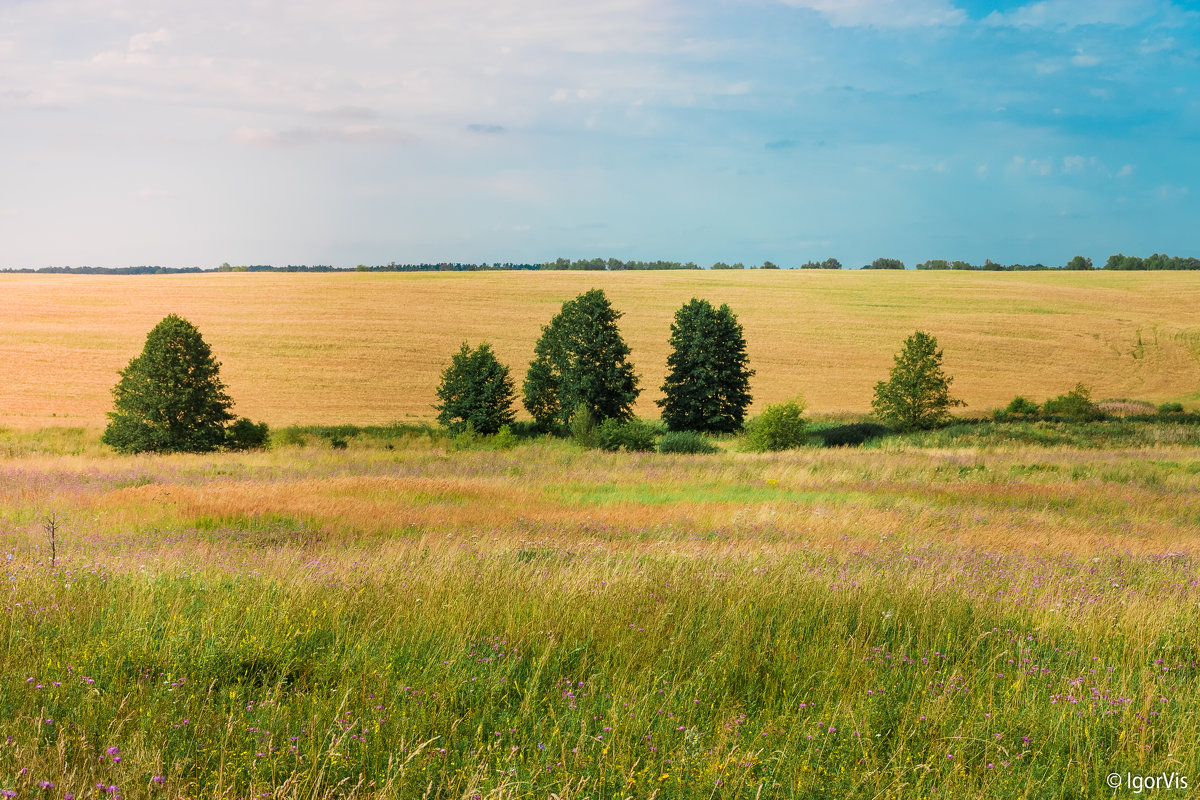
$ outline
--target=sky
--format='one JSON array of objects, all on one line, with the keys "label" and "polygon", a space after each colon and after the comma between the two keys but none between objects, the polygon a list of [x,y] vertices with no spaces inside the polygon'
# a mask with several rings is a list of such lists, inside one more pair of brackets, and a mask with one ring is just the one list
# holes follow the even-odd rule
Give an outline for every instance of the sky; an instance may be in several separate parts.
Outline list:
[{"label": "sky", "polygon": [[968,0],[259,0],[0,0],[0,268],[63,266],[371,265],[398,262],[543,262],[557,257],[798,264],[835,256],[850,268],[887,256],[909,264],[935,258],[1060,265],[1079,253],[1101,264],[1111,253],[1200,255],[1200,5],[1168,0],[1041,0],[1027,3]]}]

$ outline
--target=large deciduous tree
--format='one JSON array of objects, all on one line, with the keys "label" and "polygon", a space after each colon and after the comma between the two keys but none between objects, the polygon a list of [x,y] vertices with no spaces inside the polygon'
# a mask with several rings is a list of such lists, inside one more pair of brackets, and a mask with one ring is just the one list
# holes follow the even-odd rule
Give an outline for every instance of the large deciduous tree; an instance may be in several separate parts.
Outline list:
[{"label": "large deciduous tree", "polygon": [[160,321],[148,334],[142,353],[127,365],[113,390],[114,411],[108,414],[110,420],[101,440],[121,452],[207,452],[226,444],[226,427],[233,417],[229,410],[233,404],[219,376],[219,366],[197,328],[185,319],[173,314]]},{"label": "large deciduous tree", "polygon": [[597,423],[607,419],[629,419],[632,415],[632,407],[639,393],[637,377],[628,361],[630,351],[619,332],[617,322],[621,315],[611,305],[602,290],[594,289],[564,303],[559,313],[544,327],[524,383],[523,391],[525,407],[539,425],[566,424],[581,403]]},{"label": "large deciduous tree", "polygon": [[694,298],[676,312],[669,342],[672,349],[667,361],[668,373],[662,387],[665,396],[656,402],[662,409],[662,419],[672,431],[684,430],[720,433],[736,431],[742,426],[746,408],[750,405],[749,380],[755,371],[749,369],[743,330],[736,317],[726,304],[715,309],[708,301]]},{"label": "large deciduous tree", "polygon": [[498,361],[487,342],[472,350],[465,341],[458,352],[453,355],[450,364],[443,372],[437,395],[441,402],[435,406],[439,411],[438,422],[456,432],[469,424],[479,433],[494,434],[513,420],[514,385],[507,366]]},{"label": "large deciduous tree", "polygon": [[905,340],[902,350],[896,354],[889,379],[876,384],[872,408],[882,420],[900,430],[926,429],[934,427],[948,419],[950,407],[966,405],[962,401],[951,397],[948,390],[953,379],[945,374],[942,368],[942,351],[938,349],[936,338],[922,331],[917,331]]}]

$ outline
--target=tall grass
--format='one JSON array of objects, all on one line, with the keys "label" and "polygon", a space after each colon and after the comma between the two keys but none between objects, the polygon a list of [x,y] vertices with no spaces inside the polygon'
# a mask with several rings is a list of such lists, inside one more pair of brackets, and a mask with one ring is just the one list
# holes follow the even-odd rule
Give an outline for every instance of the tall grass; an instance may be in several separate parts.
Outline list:
[{"label": "tall grass", "polygon": [[[1200,449],[1173,445],[1151,450],[804,451],[768,456],[587,453],[544,440],[504,452],[454,451],[425,437],[337,450],[314,444],[262,453],[99,460],[69,455],[29,455],[2,464],[0,579],[0,788],[23,797],[608,797],[975,798],[1108,796],[1108,773],[1200,775],[1199,563]],[[61,523],[56,564],[49,564],[43,520],[52,512]]]}]

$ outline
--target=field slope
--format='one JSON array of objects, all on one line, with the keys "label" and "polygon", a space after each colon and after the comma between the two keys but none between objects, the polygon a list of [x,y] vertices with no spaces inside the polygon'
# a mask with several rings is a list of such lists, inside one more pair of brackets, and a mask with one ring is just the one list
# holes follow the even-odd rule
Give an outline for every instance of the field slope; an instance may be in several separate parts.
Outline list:
[{"label": "field slope", "polygon": [[240,413],[277,425],[429,419],[439,372],[462,341],[488,340],[520,379],[541,329],[564,301],[592,287],[602,287],[625,316],[620,322],[645,390],[636,411],[655,417],[673,312],[693,296],[730,304],[746,328],[757,406],[801,393],[815,412],[863,412],[904,336],[919,328],[937,335],[968,414],[1004,404],[1017,392],[1039,401],[1082,382],[1094,386],[1094,396],[1182,401],[1194,407],[1200,390],[1200,273],[1040,273],[690,272],[655,273],[223,274],[155,276],[2,275],[0,283],[0,425],[24,428],[66,424],[94,428],[103,424],[116,374],[141,348],[146,332],[167,313],[179,313],[198,325],[213,348]]}]

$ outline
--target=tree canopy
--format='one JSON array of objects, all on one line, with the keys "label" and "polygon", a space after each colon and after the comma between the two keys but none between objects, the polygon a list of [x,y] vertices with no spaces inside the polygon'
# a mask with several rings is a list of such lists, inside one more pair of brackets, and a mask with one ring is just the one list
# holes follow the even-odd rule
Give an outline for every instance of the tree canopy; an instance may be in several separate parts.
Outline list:
[{"label": "tree canopy", "polygon": [[665,397],[655,402],[662,410],[662,419],[672,431],[731,432],[741,429],[746,409],[750,405],[749,379],[755,372],[749,368],[743,329],[727,304],[715,309],[707,300],[693,299],[676,311],[669,342],[672,349],[667,361],[668,373],[662,387]]},{"label": "tree canopy", "polygon": [[208,452],[225,444],[226,426],[234,418],[230,411],[233,403],[219,377],[219,366],[197,328],[185,319],[173,314],[160,321],[148,334],[142,353],[123,370],[113,391],[114,411],[108,414],[110,420],[101,440],[122,452]]},{"label": "tree canopy", "polygon": [[511,423],[515,417],[513,406],[515,396],[514,387],[508,368],[495,357],[488,343],[482,343],[474,350],[464,341],[458,353],[453,355],[449,366],[444,370],[436,393],[441,402],[434,407],[439,411],[438,422],[456,432],[469,424],[477,433],[494,434],[503,426]]},{"label": "tree canopy", "polygon": [[936,337],[919,330],[905,340],[902,350],[896,354],[889,380],[876,383],[872,409],[886,422],[901,430],[925,429],[935,427],[949,417],[949,407],[965,405],[962,401],[949,396],[949,387],[953,379],[945,374],[942,368],[942,351],[938,349]]},{"label": "tree canopy", "polygon": [[561,311],[546,325],[535,347],[535,356],[527,373],[523,389],[525,407],[540,425],[566,424],[579,405],[583,404],[597,423],[607,419],[629,419],[632,414],[632,407],[639,393],[638,380],[628,359],[630,351],[619,332],[616,322],[622,314],[613,309],[602,289],[593,289],[563,304]]}]

